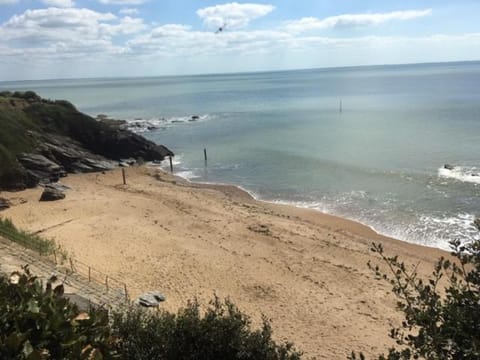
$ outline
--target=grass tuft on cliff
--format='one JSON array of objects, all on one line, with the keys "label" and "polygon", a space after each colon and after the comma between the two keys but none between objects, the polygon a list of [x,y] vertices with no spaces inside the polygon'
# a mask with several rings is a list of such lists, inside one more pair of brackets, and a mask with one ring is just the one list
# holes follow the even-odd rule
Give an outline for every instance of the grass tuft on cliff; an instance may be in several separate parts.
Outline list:
[{"label": "grass tuft on cliff", "polygon": [[58,249],[58,247],[53,240],[47,239],[42,238],[37,235],[33,234],[17,229],[10,219],[4,219],[0,218],[0,235],[11,241],[30,249],[38,252],[43,255],[48,255],[53,254],[54,251]]}]

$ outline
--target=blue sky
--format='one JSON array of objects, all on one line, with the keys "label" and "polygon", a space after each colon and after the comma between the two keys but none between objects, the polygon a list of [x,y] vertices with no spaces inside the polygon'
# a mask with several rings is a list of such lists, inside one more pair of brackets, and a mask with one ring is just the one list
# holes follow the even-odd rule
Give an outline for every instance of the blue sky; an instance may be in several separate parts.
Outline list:
[{"label": "blue sky", "polygon": [[[344,66],[473,60],[480,60],[480,26],[477,18],[480,13],[480,1],[410,0],[288,0],[252,2],[225,2],[201,0],[0,0],[0,80],[126,76],[144,76],[276,70]],[[224,28],[220,33],[215,33],[220,27]]]}]

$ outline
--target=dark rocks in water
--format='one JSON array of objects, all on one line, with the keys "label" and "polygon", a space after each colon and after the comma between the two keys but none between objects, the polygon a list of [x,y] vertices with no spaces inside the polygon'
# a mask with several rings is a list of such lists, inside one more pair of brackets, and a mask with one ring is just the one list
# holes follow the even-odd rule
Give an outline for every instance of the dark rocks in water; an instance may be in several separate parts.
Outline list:
[{"label": "dark rocks in water", "polygon": [[199,120],[199,116],[197,115],[193,115],[189,121],[198,121]]},{"label": "dark rocks in water", "polygon": [[112,127],[122,128],[127,126],[127,124],[128,124],[126,120],[122,120],[105,118],[98,118],[97,116],[97,120],[102,123]]},{"label": "dark rocks in water", "polygon": [[480,217],[478,217],[473,221],[473,225],[480,231]]},{"label": "dark rocks in water", "polygon": [[445,164],[444,167],[444,169],[451,170],[455,169],[454,168],[454,166],[449,164]]},{"label": "dark rocks in water", "polygon": [[166,299],[164,295],[157,291],[150,291],[140,296],[137,300],[137,304],[138,304],[145,307],[158,307],[160,303],[160,302],[164,302]]},{"label": "dark rocks in water", "polygon": [[11,206],[11,204],[7,199],[1,198],[0,199],[0,211],[7,209]]},{"label": "dark rocks in water", "polygon": [[65,198],[65,194],[63,192],[56,188],[52,187],[45,187],[45,188],[41,196],[39,201],[54,201],[58,200],[63,199]]}]

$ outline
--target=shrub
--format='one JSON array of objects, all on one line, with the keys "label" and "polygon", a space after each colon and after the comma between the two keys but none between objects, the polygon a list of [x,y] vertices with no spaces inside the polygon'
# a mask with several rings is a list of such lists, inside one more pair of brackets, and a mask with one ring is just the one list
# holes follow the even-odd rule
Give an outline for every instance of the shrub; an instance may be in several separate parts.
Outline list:
[{"label": "shrub", "polygon": [[102,310],[93,310],[88,313],[82,312],[73,304],[63,297],[63,285],[52,286],[56,280],[53,276],[47,283],[45,289],[40,281],[30,273],[28,267],[24,267],[24,272],[13,272],[9,278],[0,277],[0,359],[26,359],[30,360],[45,359],[90,359],[94,360],[119,358],[114,351],[114,338],[110,336],[109,321],[107,312]]},{"label": "shrub", "polygon": [[[389,270],[389,274],[382,274],[378,266],[369,265],[378,277],[390,282],[398,299],[398,308],[405,314],[405,319],[399,328],[392,328],[389,335],[395,340],[401,349],[393,348],[389,349],[388,355],[380,355],[379,360],[436,359],[480,360],[480,242],[479,240],[464,244],[459,241],[451,241],[453,261],[441,257],[436,263],[431,277],[426,282],[419,278],[415,268],[410,272],[404,263],[399,261],[397,256],[389,257],[384,254],[383,247],[379,244],[373,244],[372,250],[379,255]],[[446,278],[447,285],[444,289],[440,289],[440,282],[442,278]],[[351,359],[357,359],[356,355],[352,354]],[[364,356],[360,354],[359,358],[364,360]]]},{"label": "shrub", "polygon": [[133,306],[124,311],[116,310],[109,315],[105,309],[91,309],[88,313],[79,311],[76,305],[63,297],[63,285],[53,286],[57,278],[51,277],[44,288],[39,280],[30,273],[28,267],[24,267],[24,272],[14,272],[7,278],[0,276],[0,359],[36,360],[41,359],[82,359],[97,360],[106,359],[145,360],[229,359],[276,360],[298,360],[301,355],[290,343],[278,344],[272,340],[272,331],[269,323],[265,318],[260,330],[251,330],[249,318],[241,312],[228,300],[221,302],[216,296],[203,314],[197,301],[189,302],[187,306],[174,314],[165,311],[153,312]]},{"label": "shrub", "polygon": [[251,330],[249,318],[239,311],[237,307],[228,300],[221,302],[216,296],[202,316],[198,301],[189,302],[185,308],[174,314],[163,311],[152,313],[136,308],[131,308],[124,312],[116,312],[113,317],[113,330],[120,339],[120,350],[125,359],[164,359],[168,360],[207,359],[242,359],[289,360],[300,359],[301,354],[294,349],[292,344],[288,343],[279,345],[272,340],[272,332],[269,322],[264,318],[261,330]]}]

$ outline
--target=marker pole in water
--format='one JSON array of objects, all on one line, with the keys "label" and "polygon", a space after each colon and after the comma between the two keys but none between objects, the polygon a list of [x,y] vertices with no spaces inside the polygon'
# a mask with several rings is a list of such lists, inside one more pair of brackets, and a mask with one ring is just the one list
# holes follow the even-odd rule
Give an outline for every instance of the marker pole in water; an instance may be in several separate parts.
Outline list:
[{"label": "marker pole in water", "polygon": [[173,169],[172,156],[169,156],[170,170],[173,175]]},{"label": "marker pole in water", "polygon": [[207,165],[207,151],[205,147],[204,149],[204,154],[205,168]]}]

